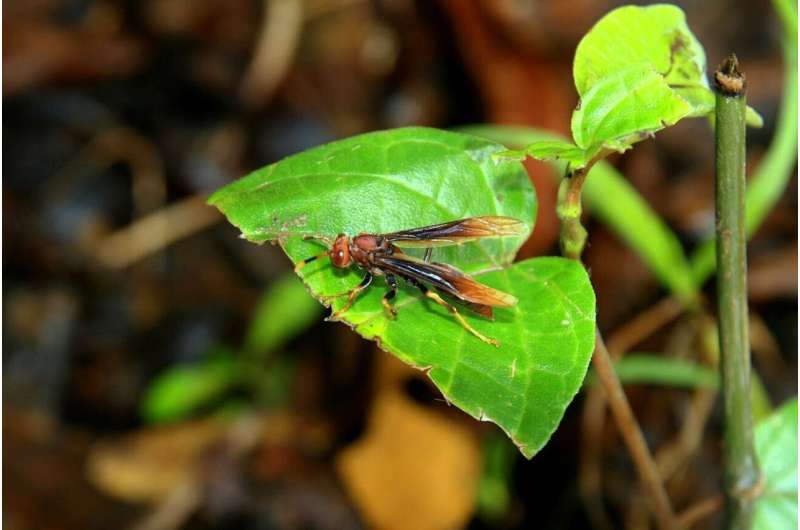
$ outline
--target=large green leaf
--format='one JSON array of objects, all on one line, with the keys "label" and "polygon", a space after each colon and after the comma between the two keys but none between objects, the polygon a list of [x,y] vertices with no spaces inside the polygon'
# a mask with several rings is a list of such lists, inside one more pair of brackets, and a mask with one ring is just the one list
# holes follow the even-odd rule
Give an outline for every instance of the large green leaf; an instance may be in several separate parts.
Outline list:
[{"label": "large green leaf", "polygon": [[[210,197],[209,204],[216,205],[249,241],[259,242],[274,240],[287,241],[294,236],[334,236],[338,233],[388,232],[477,215],[505,215],[523,220],[531,229],[536,213],[535,193],[522,166],[517,163],[497,163],[491,157],[501,146],[476,137],[432,129],[413,127],[361,135],[324,145],[290,157],[256,171],[218,191]],[[528,233],[521,237],[482,241],[474,244],[438,249],[435,257],[469,272],[509,265]],[[335,276],[341,289],[349,283],[344,276]],[[319,247],[305,245],[311,256]]]},{"label": "large green leaf", "polygon": [[756,451],[765,482],[764,492],[756,501],[753,525],[753,530],[793,530],[797,528],[798,520],[797,506],[798,490],[797,477],[798,463],[797,459],[798,447],[797,433],[798,427],[798,407],[796,398],[785,404],[770,416],[759,423],[755,430],[755,441]]},{"label": "large green leaf", "polygon": [[[486,344],[464,330],[447,311],[403,284],[394,304],[399,317],[390,321],[380,302],[387,286],[379,279],[340,318],[358,332],[410,364],[425,370],[447,399],[476,418],[497,423],[529,458],[547,441],[582,382],[594,344],[595,299],[588,276],[580,264],[560,258],[542,258],[519,263],[507,268],[526,236],[480,241],[456,247],[435,248],[433,260],[447,262],[475,275],[479,281],[515,295],[520,302],[512,308],[497,308],[493,322],[460,309],[472,326],[501,343],[499,348]],[[521,219],[531,228],[536,210],[535,194],[522,165],[515,161],[496,163],[491,156],[504,147],[473,136],[421,128],[410,128],[362,135],[309,150],[251,174],[215,193],[210,200],[252,241],[277,239],[294,263],[324,250],[324,243],[301,238],[310,235],[333,237],[338,233],[387,232],[476,215],[505,215]],[[334,270],[327,258],[313,262],[300,271],[309,292],[321,298],[345,292],[358,284],[364,272]],[[346,300],[338,297],[331,302],[334,310],[341,309]]]}]

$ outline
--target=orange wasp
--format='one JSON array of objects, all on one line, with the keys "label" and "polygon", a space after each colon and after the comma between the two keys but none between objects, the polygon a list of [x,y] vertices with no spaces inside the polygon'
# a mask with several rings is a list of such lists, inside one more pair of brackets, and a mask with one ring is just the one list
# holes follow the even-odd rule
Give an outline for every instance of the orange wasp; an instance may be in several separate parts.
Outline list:
[{"label": "orange wasp", "polygon": [[[445,223],[384,234],[363,233],[353,237],[343,234],[336,236],[329,250],[297,263],[295,272],[316,259],[329,256],[334,267],[343,269],[355,265],[365,270],[366,274],[359,285],[347,292],[330,298],[348,295],[347,303],[330,318],[336,318],[350,308],[359,294],[370,285],[374,276],[384,276],[389,287],[382,299],[382,304],[393,320],[397,314],[391,303],[397,292],[397,277],[401,278],[421,291],[423,295],[446,308],[464,328],[481,340],[492,345],[499,346],[498,342],[481,334],[468,323],[454,306],[443,299],[436,291],[453,297],[471,310],[492,319],[492,307],[509,307],[517,304],[517,299],[513,296],[482,284],[450,265],[430,262],[432,247],[455,245],[483,238],[523,235],[525,224],[516,219],[500,216],[485,216],[457,220]],[[427,248],[423,260],[404,253],[399,247]],[[425,284],[432,286],[434,290],[429,289]]]}]

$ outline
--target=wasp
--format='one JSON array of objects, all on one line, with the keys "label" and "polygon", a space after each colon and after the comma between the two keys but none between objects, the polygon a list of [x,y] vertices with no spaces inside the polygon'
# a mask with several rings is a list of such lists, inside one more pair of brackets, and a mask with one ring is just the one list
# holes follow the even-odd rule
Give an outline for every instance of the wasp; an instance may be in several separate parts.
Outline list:
[{"label": "wasp", "polygon": [[[449,264],[430,262],[433,247],[456,245],[484,238],[522,235],[526,227],[523,222],[513,218],[501,216],[484,216],[456,220],[440,224],[381,234],[363,233],[352,237],[341,232],[332,242],[329,249],[317,255],[298,262],[295,267],[296,273],[310,262],[328,256],[335,268],[345,269],[354,265],[364,270],[365,274],[359,285],[349,291],[331,297],[348,296],[346,304],[329,318],[336,319],[350,308],[360,293],[369,287],[375,276],[384,276],[389,289],[382,298],[382,304],[391,319],[395,319],[398,314],[391,304],[397,293],[397,279],[401,278],[421,291],[424,296],[447,309],[466,330],[484,342],[499,347],[498,341],[484,336],[469,324],[454,305],[442,298],[439,293],[452,297],[472,311],[491,319],[493,315],[492,307],[512,307],[518,300],[513,296],[480,283]],[[423,259],[404,253],[399,247],[426,248]]]}]

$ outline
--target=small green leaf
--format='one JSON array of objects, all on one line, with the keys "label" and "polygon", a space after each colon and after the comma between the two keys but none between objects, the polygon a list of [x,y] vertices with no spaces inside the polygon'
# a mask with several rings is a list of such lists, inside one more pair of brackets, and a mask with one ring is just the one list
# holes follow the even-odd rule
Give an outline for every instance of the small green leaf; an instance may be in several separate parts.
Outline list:
[{"label": "small green leaf", "polygon": [[707,114],[708,110],[703,103],[703,92],[710,93],[705,75],[706,63],[704,50],[687,25],[684,12],[674,5],[659,4],[646,7],[624,6],[610,12],[597,22],[581,41],[577,48],[573,65],[573,74],[577,91],[582,98],[594,85],[625,70],[646,67],[658,74],[691,106],[690,114],[695,116]]},{"label": "small green leaf", "polygon": [[239,374],[238,365],[232,353],[226,349],[221,349],[205,360],[195,364],[171,367],[157,376],[148,389],[141,403],[141,414],[147,423],[158,423],[176,421],[187,417],[198,409],[223,395],[238,379]]},{"label": "small green leaf", "polygon": [[745,120],[747,125],[754,128],[762,128],[764,124],[763,118],[756,110],[749,106],[747,106]]},{"label": "small green leaf", "polygon": [[495,431],[487,434],[483,441],[483,456],[484,463],[476,494],[475,509],[479,517],[488,522],[498,522],[507,515],[512,501],[512,490],[513,468],[516,452],[514,448],[505,437]]},{"label": "small green leaf", "polygon": [[287,274],[275,281],[260,299],[252,317],[248,331],[245,339],[244,350],[262,355],[273,351],[308,327],[320,317],[322,312],[319,304],[312,299],[302,284],[298,282],[294,274]]},{"label": "small green leaf", "polygon": [[[581,102],[572,119],[572,133],[576,144],[585,149],[595,146],[620,151],[685,117],[712,116],[714,108],[714,95],[705,76],[706,62],[704,50],[689,28],[682,9],[671,5],[662,4],[645,7],[626,6],[613,10],[596,23],[578,44],[573,65],[573,76]],[[752,109],[748,108],[748,124],[759,126],[764,120]]]},{"label": "small green leaf", "polygon": [[[595,293],[581,264],[560,258],[541,258],[508,266],[526,236],[485,240],[454,247],[436,247],[433,258],[474,274],[479,281],[517,296],[519,303],[512,308],[498,308],[493,322],[459,309],[477,330],[503,343],[499,349],[484,343],[464,330],[446,310],[403,283],[393,305],[398,311],[397,320],[389,320],[380,302],[387,286],[379,278],[341,318],[365,338],[376,340],[384,348],[410,364],[423,368],[449,401],[477,418],[498,423],[529,458],[547,441],[582,382],[594,344]],[[357,136],[301,153],[250,175],[214,194],[210,200],[251,240],[260,241],[277,238],[294,263],[318,253],[327,247],[319,241],[303,240],[302,235],[333,237],[338,233],[386,232],[479,215],[507,215],[531,225],[536,209],[535,195],[524,167],[517,162],[496,162],[491,156],[504,148],[499,145],[476,137],[424,128],[409,128]],[[301,269],[303,280],[315,296],[326,297],[348,291],[359,282],[364,273],[357,270],[336,271],[327,259],[318,260]],[[346,301],[340,297],[333,300],[332,309],[340,309]]]},{"label": "small green leaf", "polygon": [[641,354],[628,354],[615,364],[615,371],[622,382],[628,384],[652,384],[676,387],[699,388],[719,388],[719,376],[717,371],[692,361],[655,355]]},{"label": "small green leaf", "polygon": [[529,156],[535,159],[545,161],[562,161],[567,162],[572,169],[579,169],[585,166],[600,150],[596,147],[587,151],[571,143],[559,140],[546,140],[528,145],[525,149],[503,151],[496,154],[495,158],[501,159],[503,158],[519,160],[523,160]]},{"label": "small green leaf", "polygon": [[610,73],[593,84],[582,96],[579,108],[573,113],[571,127],[575,144],[584,149],[602,146],[619,151],[624,151],[633,143],[660,129],[673,124],[690,113],[691,109],[687,102],[668,86],[665,78],[646,64],[638,64]]},{"label": "small green leaf", "polygon": [[797,528],[798,522],[797,502],[798,494],[797,474],[798,466],[797,456],[798,450],[797,432],[798,428],[798,407],[796,398],[784,404],[770,416],[756,425],[755,433],[755,446],[762,474],[764,475],[765,485],[762,495],[755,502],[753,530],[793,530]]}]

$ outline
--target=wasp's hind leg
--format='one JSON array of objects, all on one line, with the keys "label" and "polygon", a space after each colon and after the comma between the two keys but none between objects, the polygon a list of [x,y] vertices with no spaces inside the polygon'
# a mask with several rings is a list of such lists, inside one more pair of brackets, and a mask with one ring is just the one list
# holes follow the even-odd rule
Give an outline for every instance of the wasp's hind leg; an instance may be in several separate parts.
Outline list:
[{"label": "wasp's hind leg", "polygon": [[497,340],[485,336],[472,327],[459,312],[456,307],[446,301],[437,293],[429,289],[423,284],[415,280],[409,279],[407,280],[414,285],[428,298],[440,305],[446,308],[461,325],[463,327],[477,338],[486,343],[499,348],[500,344]]},{"label": "wasp's hind leg", "polygon": [[386,292],[381,301],[384,308],[387,312],[391,321],[397,318],[397,312],[392,305],[391,302],[397,294],[397,285],[396,276],[389,274],[385,275],[386,281],[389,286],[389,291]]},{"label": "wasp's hind leg", "polygon": [[371,273],[367,272],[360,284],[348,292],[337,295],[324,297],[331,299],[348,294],[348,299],[343,307],[329,316],[326,320],[336,320],[351,307],[358,295],[369,286],[373,278]]}]

